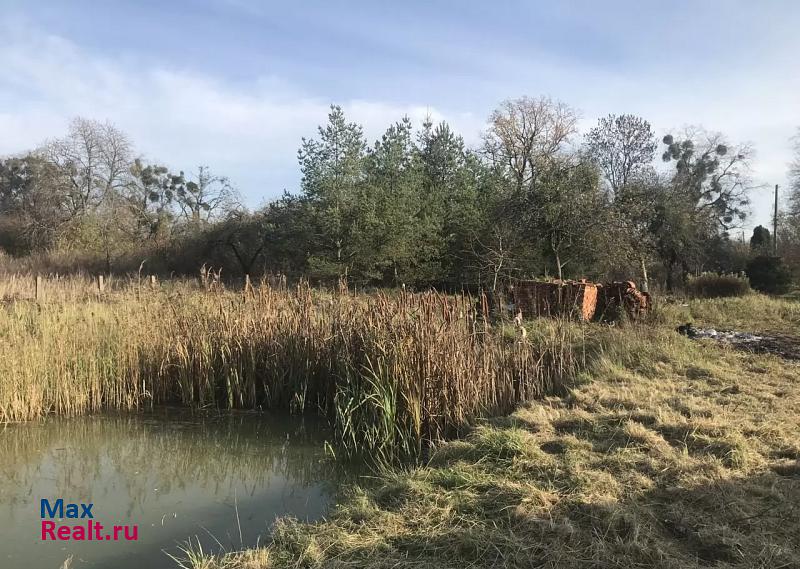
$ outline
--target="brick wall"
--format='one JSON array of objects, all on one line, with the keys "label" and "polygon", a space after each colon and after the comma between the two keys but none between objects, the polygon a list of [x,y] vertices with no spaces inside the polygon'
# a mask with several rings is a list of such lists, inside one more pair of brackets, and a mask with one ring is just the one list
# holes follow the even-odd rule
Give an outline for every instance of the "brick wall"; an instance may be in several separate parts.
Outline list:
[{"label": "brick wall", "polygon": [[524,317],[553,316],[567,316],[585,320],[591,320],[595,314],[598,296],[598,284],[582,281],[554,281],[550,282],[530,281],[519,281],[514,284],[513,297],[516,310],[521,310]]}]

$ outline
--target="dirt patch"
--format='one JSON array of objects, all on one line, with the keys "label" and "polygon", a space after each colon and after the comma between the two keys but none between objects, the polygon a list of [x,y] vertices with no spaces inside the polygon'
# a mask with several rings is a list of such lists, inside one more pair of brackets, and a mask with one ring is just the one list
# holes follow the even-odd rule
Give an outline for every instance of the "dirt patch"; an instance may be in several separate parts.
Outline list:
[{"label": "dirt patch", "polygon": [[744,346],[741,348],[756,353],[772,354],[789,360],[800,361],[800,337],[790,335],[778,332],[766,332],[759,341],[750,346]]},{"label": "dirt patch", "polygon": [[772,465],[771,468],[772,471],[781,476],[787,476],[800,477],[800,461],[786,461],[778,463]]},{"label": "dirt patch", "polygon": [[568,447],[563,442],[556,440],[552,440],[544,443],[540,445],[541,450],[546,453],[556,455],[564,454]]},{"label": "dirt patch", "polygon": [[699,531],[691,527],[681,520],[664,519],[660,522],[667,533],[686,548],[687,552],[696,557],[705,565],[712,565],[719,562],[730,563],[737,561],[737,557],[732,547],[720,540],[704,535]]},{"label": "dirt patch", "polygon": [[719,330],[711,328],[696,328],[688,323],[678,327],[676,331],[694,340],[706,340],[725,344],[750,353],[765,354],[772,354],[787,360],[800,361],[800,337],[776,331],[768,331],[761,333],[754,333],[729,330]]}]

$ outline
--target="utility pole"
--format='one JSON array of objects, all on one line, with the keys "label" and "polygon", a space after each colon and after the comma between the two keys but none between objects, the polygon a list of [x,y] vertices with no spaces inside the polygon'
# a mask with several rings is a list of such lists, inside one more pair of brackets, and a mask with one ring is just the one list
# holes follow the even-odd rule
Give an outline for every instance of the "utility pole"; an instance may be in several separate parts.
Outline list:
[{"label": "utility pole", "polygon": [[778,213],[778,189],[779,187],[777,183],[775,186],[774,208],[773,229],[773,253],[776,258],[778,253],[777,248],[777,235]]}]

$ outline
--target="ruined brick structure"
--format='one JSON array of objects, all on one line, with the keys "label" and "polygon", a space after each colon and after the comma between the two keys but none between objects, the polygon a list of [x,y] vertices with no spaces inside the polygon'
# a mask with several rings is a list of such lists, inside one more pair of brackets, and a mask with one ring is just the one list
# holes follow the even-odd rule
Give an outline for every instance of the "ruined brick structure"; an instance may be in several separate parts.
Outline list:
[{"label": "ruined brick structure", "polygon": [[630,318],[634,320],[646,314],[652,308],[652,300],[649,293],[638,290],[633,281],[605,283],[602,287],[602,292],[597,308],[597,313],[600,318],[606,320],[615,320],[624,312]]},{"label": "ruined brick structure", "polygon": [[639,291],[632,281],[608,283],[604,284],[588,282],[583,279],[578,281],[569,280],[543,281],[521,280],[515,282],[511,291],[515,309],[522,311],[524,317],[549,316],[563,316],[588,321],[596,318],[610,320],[615,320],[624,312],[634,320],[649,310],[651,304],[649,294]]},{"label": "ruined brick structure", "polygon": [[598,295],[598,284],[582,281],[518,281],[513,286],[512,295],[516,310],[522,310],[523,317],[540,316],[567,316],[585,320],[591,320],[595,314]]}]

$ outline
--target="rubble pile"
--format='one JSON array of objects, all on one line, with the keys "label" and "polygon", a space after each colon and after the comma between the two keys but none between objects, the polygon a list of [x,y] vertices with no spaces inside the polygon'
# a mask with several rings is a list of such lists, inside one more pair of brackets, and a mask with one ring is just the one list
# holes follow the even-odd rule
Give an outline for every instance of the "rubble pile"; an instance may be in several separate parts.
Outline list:
[{"label": "rubble pile", "polygon": [[610,282],[602,285],[597,311],[601,319],[614,320],[618,318],[624,313],[630,318],[635,320],[647,313],[651,307],[651,298],[649,293],[638,290],[633,281]]},{"label": "rubble pile", "polygon": [[515,282],[511,290],[515,310],[522,311],[524,316],[563,316],[588,321],[594,319],[616,320],[623,312],[633,319],[638,318],[651,308],[650,294],[639,291],[633,281],[615,282],[605,284],[595,283],[582,280],[564,280],[544,281],[522,280]]},{"label": "rubble pile", "polygon": [[759,342],[764,340],[764,336],[759,336],[748,332],[726,331],[719,331],[713,328],[695,328],[690,322],[677,328],[678,332],[692,339],[710,339],[733,344],[742,343]]},{"label": "rubble pile", "polygon": [[732,330],[719,330],[712,328],[698,328],[689,322],[676,328],[677,332],[694,340],[710,340],[731,346],[735,348],[754,353],[771,354],[789,360],[800,362],[800,338],[780,332],[772,331],[756,334]]}]

